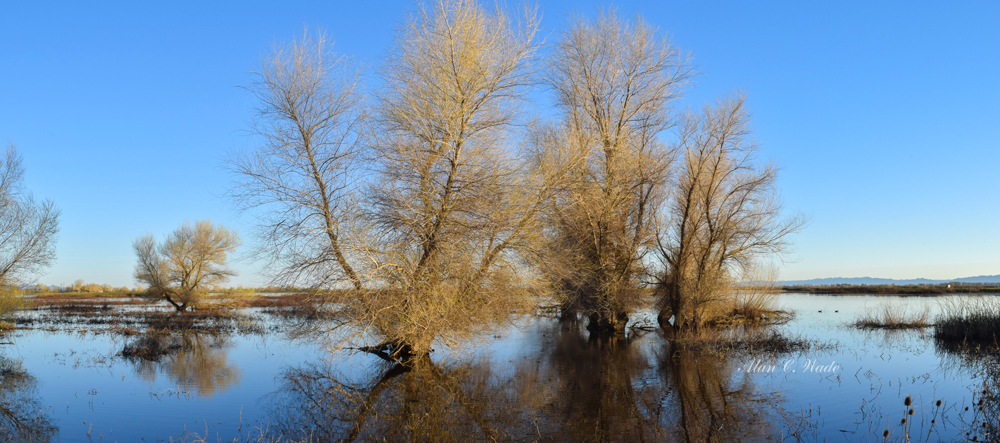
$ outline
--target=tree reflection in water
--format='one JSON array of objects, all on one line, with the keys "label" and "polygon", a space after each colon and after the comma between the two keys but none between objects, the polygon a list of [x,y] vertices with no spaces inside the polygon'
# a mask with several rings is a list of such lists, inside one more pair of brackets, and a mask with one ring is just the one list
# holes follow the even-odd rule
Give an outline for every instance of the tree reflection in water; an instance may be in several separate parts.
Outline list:
[{"label": "tree reflection in water", "polygon": [[778,406],[779,396],[757,392],[749,379],[733,376],[738,364],[727,358],[685,350],[654,334],[629,341],[624,339],[591,339],[577,323],[552,321],[538,331],[539,349],[514,365],[501,365],[487,359],[461,363],[439,362],[424,358],[403,364],[381,363],[365,373],[360,381],[328,364],[304,366],[287,370],[282,377],[282,389],[270,396],[272,423],[285,437],[323,441],[339,440],[526,441],[682,441],[689,442],[746,440],[757,441],[780,440],[788,418]]},{"label": "tree reflection in water", "polygon": [[37,383],[36,379],[22,369],[20,364],[0,355],[0,441],[7,442],[46,442],[53,441],[58,429],[53,425],[39,399],[32,397],[35,393]]},{"label": "tree reflection in water", "polygon": [[237,366],[228,364],[227,354],[231,346],[224,336],[192,331],[182,331],[171,334],[145,334],[125,346],[122,355],[133,364],[135,372],[140,378],[150,383],[155,383],[158,373],[166,375],[173,383],[188,388],[193,388],[198,397],[211,397],[217,392],[221,392],[232,386],[239,384],[242,373]]},{"label": "tree reflection in water", "polygon": [[503,379],[491,369],[487,361],[456,366],[434,362],[426,356],[401,365],[397,364],[382,368],[379,376],[368,383],[349,383],[343,374],[338,374],[329,367],[309,366],[288,370],[284,376],[283,390],[275,394],[284,398],[277,402],[273,412],[281,433],[292,438],[308,438],[314,441],[353,440],[367,441],[374,440],[396,441],[417,439],[434,441],[513,440],[528,438],[536,431],[532,410],[544,406],[544,392],[523,392],[519,386],[510,383],[518,378]]},{"label": "tree reflection in water", "polygon": [[674,441],[695,442],[725,442],[743,440],[781,440],[786,431],[780,426],[786,418],[778,407],[776,394],[765,395],[757,391],[748,377],[743,377],[739,383],[734,381],[734,370],[740,364],[731,359],[726,359],[683,348],[671,343],[669,358],[664,359],[663,373],[668,385],[675,389],[668,401],[677,424],[673,437]]},{"label": "tree reflection in water", "polygon": [[667,434],[668,424],[660,413],[660,403],[669,392],[655,377],[656,360],[648,351],[649,340],[628,341],[617,337],[593,337],[586,333],[576,321],[564,321],[542,334],[541,357],[537,360],[541,380],[546,380],[555,391],[555,401],[550,405],[546,426],[549,439],[571,441],[663,441]]}]

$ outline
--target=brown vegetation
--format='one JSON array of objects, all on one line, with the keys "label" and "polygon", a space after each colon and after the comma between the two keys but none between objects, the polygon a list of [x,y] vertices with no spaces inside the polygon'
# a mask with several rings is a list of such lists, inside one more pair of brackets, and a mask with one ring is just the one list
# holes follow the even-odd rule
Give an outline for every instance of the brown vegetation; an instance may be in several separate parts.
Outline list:
[{"label": "brown vegetation", "polygon": [[[741,287],[758,267],[760,257],[782,251],[785,235],[801,227],[799,219],[781,221],[774,184],[776,168],[758,162],[742,95],[686,119],[677,145],[665,138],[677,119],[670,106],[692,73],[684,56],[644,22],[619,20],[613,12],[574,21],[559,40],[541,76],[554,93],[559,120],[551,124],[530,122],[520,106],[537,75],[532,70],[537,22],[533,9],[512,15],[499,6],[490,12],[474,1],[444,0],[424,5],[402,25],[378,73],[380,83],[367,108],[357,74],[332,52],[321,34],[279,48],[263,59],[256,82],[248,88],[259,100],[253,131],[261,140],[259,147],[235,156],[230,166],[240,179],[230,194],[243,209],[263,209],[258,256],[269,259],[276,284],[308,286],[311,293],[338,296],[325,309],[358,336],[382,341],[364,349],[412,356],[429,353],[433,342],[453,343],[494,326],[529,307],[529,294],[555,295],[567,317],[586,314],[593,332],[620,334],[648,290],[655,285],[677,328],[696,327],[716,318],[737,316],[743,321],[763,321],[776,312],[764,299],[740,299]],[[685,156],[679,181],[670,181],[678,145]]]},{"label": "brown vegetation", "polygon": [[[390,56],[379,71],[382,83],[372,112],[361,111],[356,78],[325,45],[322,37],[295,42],[264,59],[258,82],[249,87],[261,101],[255,132],[264,139],[263,146],[232,161],[243,183],[231,193],[243,207],[268,210],[259,232],[266,246],[257,253],[270,259],[278,283],[304,284],[317,293],[339,290],[346,284],[358,291],[343,300],[338,318],[360,330],[377,334],[394,353],[421,354],[429,352],[432,340],[471,333],[503,320],[522,302],[521,291],[507,289],[523,286],[524,270],[520,255],[537,231],[537,215],[558,174],[516,156],[517,105],[530,78],[526,66],[533,54],[536,21],[531,11],[516,19],[500,9],[487,11],[474,2],[444,1],[423,8],[401,25]],[[364,121],[371,129],[361,144],[360,126]],[[361,163],[375,167],[374,175]]]},{"label": "brown vegetation", "polygon": [[235,273],[226,266],[227,254],[234,251],[241,243],[237,233],[220,226],[215,226],[208,220],[201,220],[192,225],[186,222],[165,239],[162,244],[157,244],[152,235],[146,235],[136,240],[133,245],[138,261],[134,275],[137,280],[149,286],[146,295],[153,299],[165,299],[179,312],[184,312],[189,307],[198,303],[206,289],[225,281]]},{"label": "brown vegetation", "polygon": [[561,120],[557,126],[548,129],[548,142],[542,145],[547,155],[569,168],[569,180],[555,193],[549,212],[552,235],[542,255],[542,268],[563,304],[564,316],[581,312],[589,317],[592,331],[623,333],[629,316],[640,302],[641,278],[648,273],[646,254],[655,244],[658,214],[666,196],[673,149],[660,138],[672,125],[670,106],[691,74],[685,57],[642,20],[632,23],[621,20],[612,12],[603,12],[593,21],[575,18],[556,44],[554,54],[549,58],[547,83],[553,89]]},{"label": "brown vegetation", "polygon": [[371,146],[378,176],[367,193],[369,207],[365,216],[372,221],[367,253],[372,265],[370,273],[377,285],[353,298],[343,313],[359,329],[377,332],[394,351],[419,354],[428,353],[435,338],[449,341],[503,321],[525,301],[517,289],[526,277],[517,254],[536,232],[537,215],[555,176],[533,173],[531,165],[516,156],[517,106],[531,77],[527,67],[536,48],[532,41],[538,24],[531,10],[516,18],[499,8],[489,12],[475,2],[442,1],[419,11],[399,29],[389,56],[380,70],[381,86],[377,94]]},{"label": "brown vegetation", "polygon": [[262,140],[257,148],[233,156],[228,165],[239,181],[228,193],[243,210],[259,209],[257,235],[260,240],[255,255],[268,261],[274,281],[283,285],[295,285],[298,281],[314,287],[331,287],[343,282],[361,290],[363,282],[350,261],[357,257],[352,222],[359,212],[356,199],[361,181],[361,148],[358,138],[363,115],[357,77],[343,58],[333,53],[324,35],[320,33],[314,37],[305,34],[301,40],[277,47],[262,60],[261,67],[255,72],[257,80],[247,88],[258,98],[257,116],[251,131]]},{"label": "brown vegetation", "polygon": [[930,319],[930,311],[926,309],[916,312],[910,312],[904,304],[895,304],[883,303],[876,307],[868,310],[855,321],[855,326],[859,328],[868,329],[900,329],[923,328],[932,326]]},{"label": "brown vegetation", "polygon": [[720,101],[715,107],[706,106],[700,115],[688,114],[682,134],[683,165],[672,196],[666,224],[660,238],[659,252],[665,269],[659,279],[661,300],[660,325],[678,330],[695,330],[713,319],[713,315],[734,298],[740,286],[769,278],[762,271],[762,257],[778,254],[787,246],[787,236],[802,228],[804,221],[800,218],[780,219],[781,204],[775,185],[778,168],[757,158],[759,148],[752,136],[748,111],[745,106],[745,97],[741,94]]},{"label": "brown vegetation", "polygon": [[0,289],[0,321],[2,319],[11,313],[27,306],[27,304],[22,295],[18,293],[19,292],[6,289]]}]

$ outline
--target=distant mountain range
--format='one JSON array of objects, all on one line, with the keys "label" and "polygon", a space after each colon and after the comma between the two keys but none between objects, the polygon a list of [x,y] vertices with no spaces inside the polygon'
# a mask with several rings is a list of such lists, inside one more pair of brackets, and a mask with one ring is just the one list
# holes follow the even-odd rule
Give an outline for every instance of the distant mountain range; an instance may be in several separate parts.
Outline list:
[{"label": "distant mountain range", "polygon": [[1000,283],[1000,275],[986,275],[984,276],[979,276],[960,278],[949,280],[934,280],[921,278],[915,279],[895,279],[864,277],[846,278],[841,277],[813,279],[807,280],[781,281],[777,284],[784,286],[799,286],[810,285],[814,286],[847,284],[848,285],[902,285],[937,284],[958,282],[959,283]]}]

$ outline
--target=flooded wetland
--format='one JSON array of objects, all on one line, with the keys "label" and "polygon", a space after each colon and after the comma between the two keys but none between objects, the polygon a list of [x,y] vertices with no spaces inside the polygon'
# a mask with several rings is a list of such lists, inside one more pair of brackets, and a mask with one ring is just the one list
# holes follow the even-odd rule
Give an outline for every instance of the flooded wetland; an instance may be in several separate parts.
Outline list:
[{"label": "flooded wetland", "polygon": [[933,319],[950,303],[968,303],[967,296],[912,297],[781,294],[776,305],[795,314],[787,323],[752,329],[726,328],[712,345],[692,346],[674,342],[657,325],[653,311],[633,315],[625,338],[593,338],[583,321],[562,320],[540,312],[515,318],[509,326],[456,347],[435,344],[435,352],[401,364],[352,349],[332,352],[335,333],[303,334],[303,323],[322,323],[287,308],[252,307],[219,316],[186,314],[189,322],[180,326],[155,323],[177,317],[162,306],[124,299],[92,299],[73,304],[51,304],[19,312],[0,349],[0,435],[6,441],[336,441],[340,440],[519,441],[996,441],[1000,408],[1000,356],[988,346],[946,342],[935,338],[934,329],[861,329],[854,324],[864,313],[888,304],[929,311]]},{"label": "flooded wetland", "polygon": [[625,1],[588,3],[545,0],[518,5],[477,0],[417,0],[410,2],[288,2],[237,8],[192,2],[119,4],[0,2],[0,56],[10,93],[0,94],[0,150],[0,442],[276,442],[395,441],[458,442],[1000,442],[1000,236],[992,235],[999,212],[996,176],[997,59],[999,2],[915,6],[731,3]]}]

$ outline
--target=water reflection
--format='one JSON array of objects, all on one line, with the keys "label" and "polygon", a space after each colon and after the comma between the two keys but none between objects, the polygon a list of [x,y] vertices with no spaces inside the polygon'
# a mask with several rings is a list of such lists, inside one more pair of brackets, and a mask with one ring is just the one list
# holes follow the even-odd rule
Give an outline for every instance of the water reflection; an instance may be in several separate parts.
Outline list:
[{"label": "water reflection", "polygon": [[368,382],[352,383],[329,367],[307,366],[286,371],[282,393],[285,399],[273,412],[282,434],[294,438],[311,438],[315,441],[348,440],[377,440],[398,441],[415,439],[436,441],[517,440],[527,438],[536,432],[530,406],[539,407],[544,404],[544,392],[522,390],[497,375],[487,363],[474,363],[458,366],[436,363],[426,357],[401,365],[385,366]]},{"label": "water reflection", "polygon": [[938,339],[936,341],[937,348],[942,354],[943,365],[966,369],[972,374],[972,378],[981,381],[970,385],[972,404],[958,411],[958,421],[971,438],[976,436],[976,441],[1000,441],[1000,343],[987,344],[964,342],[957,343]]},{"label": "water reflection", "polygon": [[34,397],[37,384],[37,380],[25,371],[18,362],[0,355],[0,441],[9,442],[46,442],[53,441],[58,429],[53,425],[48,416],[48,410],[42,406],[40,399]]},{"label": "water reflection", "polygon": [[139,378],[151,384],[155,383],[158,374],[166,375],[173,383],[193,390],[198,397],[210,398],[217,393],[239,384],[242,374],[240,368],[228,362],[228,351],[232,348],[226,336],[192,331],[182,331],[169,334],[154,333],[142,335],[125,346],[122,354],[133,366],[135,372]]},{"label": "water reflection", "polygon": [[652,337],[637,342],[615,337],[592,338],[574,321],[563,321],[542,332],[538,370],[538,378],[549,382],[556,391],[545,425],[549,439],[572,441],[662,441],[666,434],[665,419],[661,405],[662,399],[668,395],[670,389],[655,380],[656,359],[644,347],[660,341]]},{"label": "water reflection", "polygon": [[795,426],[779,407],[780,395],[758,393],[749,377],[733,377],[738,364],[723,356],[703,354],[674,345],[654,334],[636,339],[592,339],[576,322],[547,321],[535,335],[538,346],[508,365],[481,358],[462,362],[439,362],[424,358],[405,365],[380,363],[357,375],[327,364],[306,365],[288,370],[282,375],[282,389],[270,396],[272,420],[284,436],[320,441],[341,440],[421,440],[444,441],[494,440],[569,441],[667,441],[690,442],[781,439]]},{"label": "water reflection", "polygon": [[754,387],[750,377],[734,377],[734,371],[745,363],[735,360],[688,349],[671,343],[667,347],[670,352],[669,357],[663,359],[662,373],[667,385],[674,389],[668,399],[676,424],[672,440],[688,442],[730,442],[744,439],[755,440],[780,440],[783,435],[794,434],[797,429],[804,428],[806,424],[785,414],[779,407],[780,395],[776,393],[763,394]]}]

